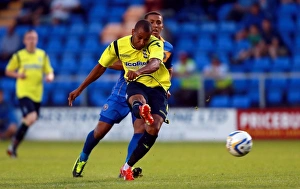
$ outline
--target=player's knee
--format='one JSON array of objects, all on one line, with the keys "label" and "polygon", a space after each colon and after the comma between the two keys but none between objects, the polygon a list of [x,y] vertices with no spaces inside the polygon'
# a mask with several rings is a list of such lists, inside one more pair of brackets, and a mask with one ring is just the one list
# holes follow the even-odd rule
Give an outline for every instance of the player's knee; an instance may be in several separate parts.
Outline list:
[{"label": "player's knee", "polygon": [[112,127],[112,125],[104,122],[99,121],[101,122],[98,122],[97,126],[94,130],[94,138],[99,139],[101,140],[109,131]]},{"label": "player's knee", "polygon": [[147,129],[146,129],[149,134],[156,135],[158,134],[162,125],[162,122],[161,121],[154,118],[155,121],[154,122],[152,125],[147,126]]},{"label": "player's knee", "polygon": [[29,126],[31,126],[38,118],[37,112],[32,112],[27,115],[26,116],[24,119],[25,124]]},{"label": "player's knee", "polygon": [[146,130],[145,129],[144,125],[140,125],[135,127],[134,128],[134,133],[142,133]]},{"label": "player's knee", "polygon": [[8,129],[9,135],[12,136],[17,132],[17,125],[15,124],[11,124]]},{"label": "player's knee", "polygon": [[152,125],[148,126],[147,131],[148,132],[151,134],[151,133],[154,134],[158,134],[163,123],[163,118],[160,116],[156,114],[153,114],[154,122]]},{"label": "player's knee", "polygon": [[153,135],[157,135],[159,131],[158,127],[153,123],[153,124],[147,127],[146,130],[149,134]]},{"label": "player's knee", "polygon": [[128,100],[131,105],[133,105],[131,104],[135,101],[138,101],[142,103],[143,104],[147,103],[146,102],[146,101],[143,95],[137,94],[138,95],[134,95],[129,98],[129,100]]}]

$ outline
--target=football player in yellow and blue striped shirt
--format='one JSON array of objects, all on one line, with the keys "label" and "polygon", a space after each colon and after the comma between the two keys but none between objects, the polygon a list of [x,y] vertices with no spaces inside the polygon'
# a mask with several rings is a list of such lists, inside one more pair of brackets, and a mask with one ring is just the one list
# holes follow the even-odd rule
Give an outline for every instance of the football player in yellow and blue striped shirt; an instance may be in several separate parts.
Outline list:
[{"label": "football player in yellow and blue striped shirt", "polygon": [[[161,37],[161,33],[163,29],[164,26],[163,21],[163,17],[159,12],[155,11],[152,11],[145,14],[144,19],[148,20],[151,24],[153,29],[152,34],[153,35],[162,41],[163,41],[164,45],[164,57],[163,61],[170,74],[171,77],[172,75],[172,66],[173,68],[172,59],[172,55],[173,47],[169,42],[165,40]],[[133,116],[132,115],[133,123],[134,133],[128,145],[128,149],[126,158],[125,162],[127,162],[136,147],[138,142],[143,134],[145,130],[145,128],[143,124],[142,123],[143,119],[137,119]],[[141,176],[142,174],[142,169],[139,167],[137,167],[133,169],[133,175],[135,178]]]},{"label": "football player in yellow and blue striped shirt", "polygon": [[14,53],[7,66],[5,72],[8,77],[16,78],[16,94],[19,101],[20,106],[23,116],[22,123],[18,130],[13,138],[12,143],[9,147],[7,151],[8,155],[12,157],[17,157],[16,151],[18,146],[23,139],[28,129],[38,118],[41,103],[42,99],[43,89],[43,82],[44,74],[46,82],[52,82],[54,78],[53,68],[51,66],[49,58],[45,51],[36,47],[38,40],[38,36],[37,32],[33,30],[28,30],[24,35],[24,40],[25,48],[18,51]]},{"label": "football player in yellow and blue striped shirt", "polygon": [[[147,153],[155,142],[160,128],[166,117],[167,111],[167,92],[171,84],[168,70],[163,63],[164,50],[163,49],[163,42],[155,37],[151,36],[152,30],[151,24],[145,20],[139,20],[132,32],[132,36],[127,36],[115,41],[108,46],[100,58],[99,62],[80,86],[69,94],[69,105],[71,106],[74,99],[91,83],[100,77],[105,72],[106,68],[112,65],[118,60],[122,62],[125,72],[124,76],[128,82],[127,94],[129,104],[131,105],[133,114],[138,118],[142,118],[148,125],[146,129],[147,130],[141,138],[139,144],[128,162],[123,166],[124,170],[123,169],[124,180],[133,180],[131,167],[135,163]],[[83,168],[77,161],[73,169],[77,169],[77,165]],[[102,128],[107,131],[104,135],[111,129],[109,128]],[[152,116],[150,106],[152,109]]]}]

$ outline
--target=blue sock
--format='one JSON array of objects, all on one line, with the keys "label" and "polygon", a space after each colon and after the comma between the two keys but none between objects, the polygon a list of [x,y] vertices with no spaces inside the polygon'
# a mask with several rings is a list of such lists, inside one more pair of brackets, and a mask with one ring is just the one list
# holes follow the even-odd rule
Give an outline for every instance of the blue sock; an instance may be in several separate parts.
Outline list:
[{"label": "blue sock", "polygon": [[87,161],[90,154],[94,147],[99,143],[100,139],[98,139],[94,138],[94,130],[92,131],[88,134],[82,151],[80,155],[80,160],[83,161]]},{"label": "blue sock", "polygon": [[135,149],[137,146],[138,142],[143,135],[143,133],[135,133],[132,138],[128,146],[128,150],[126,160],[125,162],[127,162]]}]

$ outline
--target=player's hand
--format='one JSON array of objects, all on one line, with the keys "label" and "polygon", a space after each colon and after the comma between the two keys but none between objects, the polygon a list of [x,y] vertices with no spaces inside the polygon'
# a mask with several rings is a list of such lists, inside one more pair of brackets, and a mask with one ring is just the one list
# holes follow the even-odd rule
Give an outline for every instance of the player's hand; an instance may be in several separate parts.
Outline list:
[{"label": "player's hand", "polygon": [[171,94],[169,90],[167,93],[167,98],[170,98],[171,96]]},{"label": "player's hand", "polygon": [[22,72],[18,73],[17,78],[24,79],[26,78],[26,73],[25,75],[26,70],[25,68]]},{"label": "player's hand", "polygon": [[26,77],[25,73],[20,73],[19,75],[18,73],[18,78],[23,79],[27,78]]},{"label": "player's hand", "polygon": [[45,78],[46,82],[48,82],[48,83],[53,81],[54,79],[54,74],[52,73],[48,73],[50,74],[47,74]]},{"label": "player's hand", "polygon": [[81,92],[78,88],[76,89],[70,93],[69,92],[68,102],[69,106],[72,106],[72,103],[75,99],[77,97],[81,94]]},{"label": "player's hand", "polygon": [[130,81],[132,81],[136,79],[140,74],[138,71],[134,71],[130,70],[128,71],[126,77],[127,75],[127,80]]}]

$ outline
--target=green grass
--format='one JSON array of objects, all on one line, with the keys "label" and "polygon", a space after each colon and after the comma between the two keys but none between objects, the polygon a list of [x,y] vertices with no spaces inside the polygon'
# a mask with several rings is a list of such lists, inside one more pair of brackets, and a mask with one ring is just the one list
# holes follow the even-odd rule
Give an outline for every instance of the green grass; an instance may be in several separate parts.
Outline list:
[{"label": "green grass", "polygon": [[0,155],[1,170],[0,175],[0,188],[26,188],[30,189],[53,188],[101,188],[138,189],[157,188],[165,189],[206,188],[210,189],[215,188],[225,189],[239,188],[243,189],[248,188],[276,188],[280,189],[289,188],[300,188],[300,141],[254,141],[254,145],[252,150],[247,156],[239,158],[231,156],[226,150],[224,143],[211,143],[207,142],[191,143],[165,143],[157,142],[151,151],[135,166],[141,166],[143,169],[144,177],[131,181],[127,181],[117,178],[119,170],[123,163],[127,147],[127,143],[112,143],[104,142],[99,144],[94,150],[85,169],[83,178],[73,178],[71,172],[72,167],[83,145],[83,142],[48,142],[24,141],[21,145],[18,152],[19,159],[10,159],[5,153],[8,142],[0,142],[0,148],[2,152]]}]

